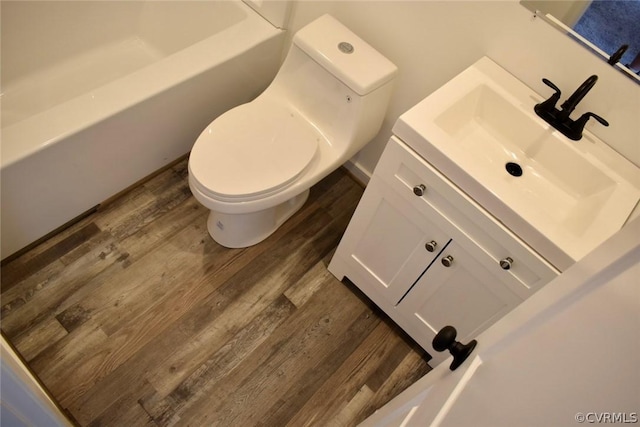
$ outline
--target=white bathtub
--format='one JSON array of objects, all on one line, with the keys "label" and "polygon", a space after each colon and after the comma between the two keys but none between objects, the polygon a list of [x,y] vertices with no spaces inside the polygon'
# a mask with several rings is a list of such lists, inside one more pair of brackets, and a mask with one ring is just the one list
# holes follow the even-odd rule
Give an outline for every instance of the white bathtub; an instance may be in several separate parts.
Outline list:
[{"label": "white bathtub", "polygon": [[129,2],[95,1],[1,1],[2,74],[1,195],[1,259],[5,258],[188,152],[199,134],[211,120],[232,107],[251,100],[267,87],[280,65],[284,34],[241,1],[133,1]]}]

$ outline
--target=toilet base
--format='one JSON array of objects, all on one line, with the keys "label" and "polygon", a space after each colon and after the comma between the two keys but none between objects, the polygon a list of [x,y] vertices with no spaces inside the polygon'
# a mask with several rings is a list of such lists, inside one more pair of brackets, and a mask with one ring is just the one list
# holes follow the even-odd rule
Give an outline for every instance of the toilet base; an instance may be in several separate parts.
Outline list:
[{"label": "toilet base", "polygon": [[211,210],[207,222],[208,232],[213,239],[222,246],[229,248],[242,248],[254,245],[264,240],[274,232],[289,218],[302,207],[309,195],[309,189],[293,198],[272,208],[244,214],[226,214]]}]

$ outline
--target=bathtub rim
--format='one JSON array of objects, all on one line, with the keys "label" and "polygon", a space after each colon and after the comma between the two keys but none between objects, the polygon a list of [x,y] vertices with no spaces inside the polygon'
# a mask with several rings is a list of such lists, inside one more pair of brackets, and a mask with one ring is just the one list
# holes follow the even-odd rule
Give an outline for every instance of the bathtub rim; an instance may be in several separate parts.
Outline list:
[{"label": "bathtub rim", "polygon": [[[245,18],[224,30],[129,74],[114,80],[94,90],[74,98],[1,129],[0,162],[0,171],[90,127],[194,77],[257,46],[261,40],[272,38],[286,31],[276,28],[243,1],[237,0],[235,4],[245,12]],[[216,46],[216,55],[212,59],[209,48]],[[233,44],[219,42],[229,37],[234,40]],[[130,88],[137,88],[133,94]],[[165,70],[172,70],[169,74]]]}]

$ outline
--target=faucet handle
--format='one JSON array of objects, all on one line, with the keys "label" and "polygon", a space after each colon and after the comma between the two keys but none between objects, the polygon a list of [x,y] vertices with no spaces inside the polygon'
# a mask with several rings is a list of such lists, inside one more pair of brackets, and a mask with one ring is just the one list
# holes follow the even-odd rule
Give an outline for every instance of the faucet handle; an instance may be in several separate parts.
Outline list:
[{"label": "faucet handle", "polygon": [[609,125],[608,121],[603,118],[602,117],[590,112],[588,112],[583,114],[580,118],[576,120],[576,124],[582,124],[582,128],[584,126],[590,117],[592,117],[602,124],[603,125],[608,127]]},{"label": "faucet handle", "polygon": [[571,124],[563,134],[569,138],[576,141],[580,140],[582,137],[582,133],[587,122],[592,117],[605,126],[609,126],[609,123],[603,118],[591,112],[585,113]]},{"label": "faucet handle", "polygon": [[544,84],[552,88],[556,93],[558,97],[561,95],[561,91],[554,83],[549,80],[545,78],[543,78],[542,81]]},{"label": "faucet handle", "polygon": [[543,77],[542,82],[553,89],[554,89],[555,93],[551,95],[548,99],[540,103],[535,105],[534,109],[537,114],[541,117],[547,119],[544,117],[551,117],[555,116],[556,105],[561,95],[560,89],[553,83],[549,80]]}]

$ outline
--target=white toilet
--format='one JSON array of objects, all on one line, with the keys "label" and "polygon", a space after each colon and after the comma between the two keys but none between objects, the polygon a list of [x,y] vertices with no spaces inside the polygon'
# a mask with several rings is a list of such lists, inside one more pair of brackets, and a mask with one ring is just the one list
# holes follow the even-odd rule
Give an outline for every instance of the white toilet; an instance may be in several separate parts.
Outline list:
[{"label": "white toilet", "polygon": [[247,247],[264,240],[303,205],[309,195],[309,188],[347,161],[378,133],[385,115],[397,67],[331,16],[325,14],[296,33],[286,59],[271,85],[252,102],[234,108],[214,120],[196,140],[189,159],[189,186],[196,199],[211,211],[207,223],[209,233],[216,242],[228,248]]}]

